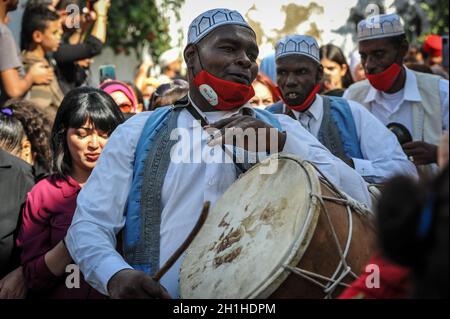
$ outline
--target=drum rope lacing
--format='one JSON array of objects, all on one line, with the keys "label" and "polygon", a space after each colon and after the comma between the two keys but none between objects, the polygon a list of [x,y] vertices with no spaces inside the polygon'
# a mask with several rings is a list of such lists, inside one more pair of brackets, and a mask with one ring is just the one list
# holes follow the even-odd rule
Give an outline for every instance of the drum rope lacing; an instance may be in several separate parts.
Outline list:
[{"label": "drum rope lacing", "polygon": [[[352,270],[348,264],[346,258],[351,244],[353,229],[353,221],[351,207],[358,213],[364,215],[371,213],[366,207],[343,193],[312,163],[308,162],[310,164],[316,169],[324,180],[325,184],[342,198],[329,197],[314,193],[310,193],[311,199],[316,198],[325,212],[326,219],[331,231],[340,257],[340,261],[336,269],[331,278],[312,272],[300,268],[287,265],[284,265],[284,268],[321,287],[326,295],[325,298],[332,298],[332,294],[338,286],[350,287],[349,285],[342,282],[349,274],[355,279],[359,278]],[[329,213],[325,205],[324,200],[345,204],[347,210],[348,220],[348,232],[346,244],[343,251]],[[320,279],[326,281],[326,285],[313,278]]]}]

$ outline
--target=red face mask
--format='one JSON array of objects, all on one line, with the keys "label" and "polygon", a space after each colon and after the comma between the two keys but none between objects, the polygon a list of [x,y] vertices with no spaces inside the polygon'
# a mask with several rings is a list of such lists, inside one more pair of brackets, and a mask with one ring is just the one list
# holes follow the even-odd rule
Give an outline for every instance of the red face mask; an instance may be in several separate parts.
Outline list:
[{"label": "red face mask", "polygon": [[204,70],[200,71],[194,79],[194,81],[201,94],[215,109],[223,111],[234,109],[243,105],[249,101],[255,94],[252,85],[245,85],[223,80],[216,77]]},{"label": "red face mask", "polygon": [[398,63],[394,63],[384,71],[379,73],[370,75],[366,73],[366,77],[374,88],[380,91],[386,92],[390,90],[401,71],[401,67]]},{"label": "red face mask", "polygon": [[320,91],[321,85],[319,82],[314,88],[305,100],[301,105],[293,106],[289,105],[284,99],[282,95],[282,93],[278,86],[275,89],[278,95],[283,101],[285,105],[291,109],[296,111],[303,112],[307,110],[313,103],[315,99],[316,94]]}]

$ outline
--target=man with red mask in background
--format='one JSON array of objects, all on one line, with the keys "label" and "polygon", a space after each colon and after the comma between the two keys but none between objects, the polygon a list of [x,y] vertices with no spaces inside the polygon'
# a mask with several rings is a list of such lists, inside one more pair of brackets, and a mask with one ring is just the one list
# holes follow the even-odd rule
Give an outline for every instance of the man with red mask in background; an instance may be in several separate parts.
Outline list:
[{"label": "man with red mask in background", "polygon": [[276,45],[277,91],[282,101],[266,109],[275,114],[286,114],[297,120],[328,149],[334,154],[356,170],[367,182],[381,184],[391,177],[399,174],[417,176],[417,171],[414,165],[409,162],[394,134],[379,121],[365,108],[356,102],[337,97],[322,96],[318,94],[321,85],[324,72],[321,63],[317,41],[313,37],[302,35],[289,35],[280,40]]},{"label": "man with red mask in background", "polygon": [[[215,9],[204,12],[191,23],[188,33],[188,44],[183,54],[188,68],[189,91],[187,96],[174,104],[138,114],[119,127],[110,138],[99,163],[78,197],[76,213],[66,239],[67,246],[88,282],[101,292],[113,298],[163,298],[179,296],[179,276],[182,257],[178,260],[157,283],[152,277],[172,255],[186,238],[197,221],[204,202],[209,201],[213,205],[251,163],[240,160],[228,161],[230,153],[236,158],[253,153],[277,153],[281,151],[294,154],[314,163],[341,189],[360,202],[370,205],[370,196],[363,178],[326,149],[296,121],[283,115],[273,115],[267,111],[255,109],[248,103],[254,94],[252,83],[258,72],[257,64],[258,48],[254,32],[238,11],[224,9]],[[243,131],[259,129],[256,138],[257,147],[252,143],[229,143],[231,134],[241,141]],[[115,249],[115,235],[123,228],[123,258]]]},{"label": "man with red mask in background", "polygon": [[376,15],[358,23],[358,32],[359,52],[368,80],[356,83],[349,88],[343,96],[348,99],[356,101],[365,106],[384,124],[398,123],[411,134],[411,141],[402,144],[403,149],[413,163],[418,167],[419,173],[424,176],[437,172],[437,150],[440,139],[444,131],[448,131],[449,93],[449,82],[437,76],[411,71],[403,65],[403,60],[408,51],[409,44],[406,38],[403,24],[397,14]]}]

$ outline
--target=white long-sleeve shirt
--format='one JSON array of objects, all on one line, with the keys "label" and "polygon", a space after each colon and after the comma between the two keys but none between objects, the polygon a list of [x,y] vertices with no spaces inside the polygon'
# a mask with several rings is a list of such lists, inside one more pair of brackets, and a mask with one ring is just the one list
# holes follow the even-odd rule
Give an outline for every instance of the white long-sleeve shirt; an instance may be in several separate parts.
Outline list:
[{"label": "white long-sleeve shirt", "polygon": [[[419,90],[416,76],[412,71],[405,67],[406,73],[406,78],[404,88],[398,92],[393,94],[388,94],[377,90],[373,87],[370,88],[366,97],[363,103],[370,103],[370,112],[385,125],[394,122],[402,124],[411,132],[413,132],[413,123],[411,102],[418,102],[423,101]],[[449,130],[449,81],[442,79],[439,82],[439,92],[436,92],[439,96],[441,104],[442,128],[445,132]],[[347,90],[344,94],[344,99],[347,95]]]},{"label": "white long-sleeve shirt", "polygon": [[[116,242],[115,235],[124,227],[125,221],[124,211],[132,181],[134,158],[137,144],[143,128],[151,112],[147,112],[135,116],[117,128],[110,138],[99,160],[88,181],[78,196],[76,212],[66,238],[67,247],[73,259],[79,266],[87,282],[103,294],[108,294],[107,283],[117,271],[132,268],[115,249]],[[164,264],[186,238],[196,223],[204,202],[210,201],[213,206],[237,177],[233,163],[224,164],[211,162],[187,163],[170,161],[162,192],[162,211],[160,233],[160,267]],[[342,190],[360,202],[370,206],[370,196],[365,182],[359,174],[329,152],[296,121],[285,115],[276,116],[287,134],[284,152],[295,154],[317,165],[326,176]],[[159,281],[173,297],[179,297],[179,274],[182,257]],[[187,110],[181,110],[177,127],[187,129],[193,142],[191,147],[195,148],[200,144],[205,150],[210,136],[204,132],[201,139],[193,139],[193,118]],[[231,112],[212,112],[205,115],[212,123],[231,114]],[[218,152],[222,152],[220,147],[216,146]]]},{"label": "white long-sleeve shirt", "polygon": [[[417,177],[417,170],[414,164],[408,160],[407,156],[403,151],[395,135],[362,105],[356,102],[348,100],[350,110],[353,116],[360,148],[364,159],[352,158],[355,166],[355,170],[368,181],[372,183],[382,183],[396,175],[407,175]],[[316,95],[316,99],[309,109],[307,114],[296,111],[293,112],[297,119],[302,120],[306,115],[309,125],[309,132],[317,138],[319,133],[323,118],[323,99],[320,95]]]}]

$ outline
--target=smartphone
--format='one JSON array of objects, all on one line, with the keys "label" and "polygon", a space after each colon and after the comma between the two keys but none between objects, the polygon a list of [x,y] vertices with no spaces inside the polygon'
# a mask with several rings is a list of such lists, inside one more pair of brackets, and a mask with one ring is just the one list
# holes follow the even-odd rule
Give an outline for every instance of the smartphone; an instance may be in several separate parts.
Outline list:
[{"label": "smartphone", "polygon": [[99,67],[100,79],[100,83],[102,83],[106,80],[108,79],[112,80],[116,80],[116,69],[115,65],[103,65]]},{"label": "smartphone", "polygon": [[442,49],[443,47],[443,59],[442,66],[445,68],[449,68],[449,36],[447,35],[443,36],[442,35],[442,40],[443,44]]}]

